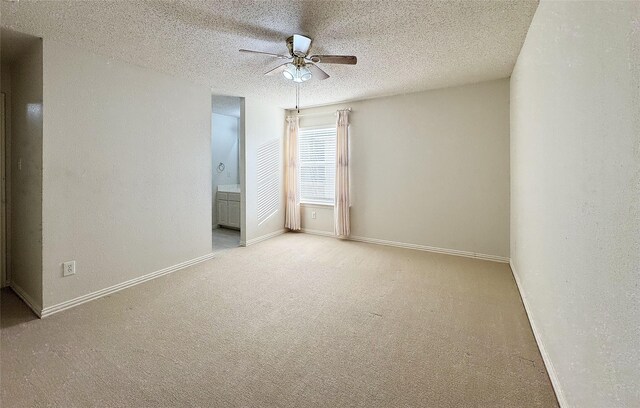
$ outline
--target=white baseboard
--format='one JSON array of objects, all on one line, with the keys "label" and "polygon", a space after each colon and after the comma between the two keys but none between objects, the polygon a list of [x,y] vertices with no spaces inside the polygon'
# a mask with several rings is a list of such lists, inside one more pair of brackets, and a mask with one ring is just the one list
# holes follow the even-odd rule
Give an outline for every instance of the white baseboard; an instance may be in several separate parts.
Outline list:
[{"label": "white baseboard", "polygon": [[512,261],[510,261],[509,264],[524,306],[533,333],[547,371],[557,398],[559,406],[562,408],[567,408],[569,405],[566,400],[562,391],[556,371],[543,343],[541,337],[541,335],[533,317],[529,303],[525,294],[523,291],[522,285]]},{"label": "white baseboard", "polygon": [[28,293],[15,283],[11,281],[10,285],[9,285],[16,295],[21,298],[24,303],[39,317],[42,317],[42,309]]},{"label": "white baseboard", "polygon": [[302,228],[299,232],[315,235],[332,237],[336,237],[334,233],[325,231],[309,229],[307,229]]},{"label": "white baseboard", "polygon": [[46,317],[59,312],[79,305],[107,295],[136,285],[156,278],[191,266],[208,260],[213,258],[215,254],[212,253],[187,261],[126,281],[85,295],[42,309],[40,317]]},{"label": "white baseboard", "polygon": [[[498,256],[451,249],[414,244],[383,240],[357,236],[351,236],[346,239],[353,241],[369,243],[388,246],[424,251],[459,256],[485,260],[503,263],[509,263],[510,259],[507,257]],[[301,232],[317,235],[335,237],[333,233],[317,230],[301,229]]]},{"label": "white baseboard", "polygon": [[466,257],[480,259],[504,263],[509,263],[509,257],[504,257],[458,250],[421,245],[391,241],[355,236],[351,236],[347,239],[354,241],[378,244],[381,245],[397,247],[417,250]]},{"label": "white baseboard", "polygon": [[283,229],[278,230],[268,234],[266,234],[262,236],[241,242],[240,245],[245,247],[248,246],[252,245],[285,233],[287,230],[283,228]]}]

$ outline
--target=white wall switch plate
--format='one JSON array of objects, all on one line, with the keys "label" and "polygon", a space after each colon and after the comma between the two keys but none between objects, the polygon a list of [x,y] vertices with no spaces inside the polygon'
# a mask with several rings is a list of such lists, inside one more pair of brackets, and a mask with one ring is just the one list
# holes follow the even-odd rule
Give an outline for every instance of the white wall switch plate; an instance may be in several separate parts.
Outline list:
[{"label": "white wall switch plate", "polygon": [[75,273],[75,261],[69,261],[63,263],[63,276],[67,276],[74,275]]},{"label": "white wall switch plate", "polygon": [[312,219],[316,219],[316,212],[314,211],[312,211]]}]

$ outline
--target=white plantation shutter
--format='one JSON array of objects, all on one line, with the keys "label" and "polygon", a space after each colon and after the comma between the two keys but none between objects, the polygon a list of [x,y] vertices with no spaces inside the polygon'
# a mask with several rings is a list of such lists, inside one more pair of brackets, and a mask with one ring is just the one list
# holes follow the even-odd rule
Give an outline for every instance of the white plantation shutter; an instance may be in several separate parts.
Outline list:
[{"label": "white plantation shutter", "polygon": [[299,177],[300,189],[300,203],[334,204],[335,189],[336,145],[336,127],[328,128],[300,128],[298,137],[300,173]]}]

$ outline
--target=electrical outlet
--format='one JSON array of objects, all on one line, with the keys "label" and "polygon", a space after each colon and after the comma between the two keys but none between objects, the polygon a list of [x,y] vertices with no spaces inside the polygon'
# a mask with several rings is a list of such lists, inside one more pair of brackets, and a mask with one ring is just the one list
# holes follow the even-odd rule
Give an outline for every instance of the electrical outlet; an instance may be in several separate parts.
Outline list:
[{"label": "electrical outlet", "polygon": [[69,261],[63,263],[63,276],[67,276],[74,275],[75,273],[75,261]]},{"label": "electrical outlet", "polygon": [[314,211],[312,211],[312,219],[316,219],[316,212]]},{"label": "electrical outlet", "polygon": [[22,160],[20,157],[17,162],[17,167],[20,172],[22,169]]}]

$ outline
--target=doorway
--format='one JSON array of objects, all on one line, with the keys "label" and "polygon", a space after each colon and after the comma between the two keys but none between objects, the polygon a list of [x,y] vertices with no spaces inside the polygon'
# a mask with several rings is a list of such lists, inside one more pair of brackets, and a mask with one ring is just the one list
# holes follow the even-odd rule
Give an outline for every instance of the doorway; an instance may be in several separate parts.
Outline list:
[{"label": "doorway", "polygon": [[240,246],[241,238],[242,199],[241,172],[241,129],[242,125],[241,110],[242,100],[238,97],[212,95],[212,124],[211,128],[212,170],[212,233],[213,251],[216,252]]}]

